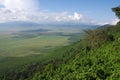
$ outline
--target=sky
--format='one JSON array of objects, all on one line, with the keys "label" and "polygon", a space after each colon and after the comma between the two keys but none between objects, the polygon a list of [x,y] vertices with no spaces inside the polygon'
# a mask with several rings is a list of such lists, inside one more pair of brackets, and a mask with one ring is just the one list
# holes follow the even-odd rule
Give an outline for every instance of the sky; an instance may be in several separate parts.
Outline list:
[{"label": "sky", "polygon": [[111,8],[115,7],[120,5],[120,0],[0,0],[0,23],[14,21],[27,21],[39,23],[59,23],[66,22],[83,23],[101,24],[114,24],[119,21],[119,20],[112,11]]}]

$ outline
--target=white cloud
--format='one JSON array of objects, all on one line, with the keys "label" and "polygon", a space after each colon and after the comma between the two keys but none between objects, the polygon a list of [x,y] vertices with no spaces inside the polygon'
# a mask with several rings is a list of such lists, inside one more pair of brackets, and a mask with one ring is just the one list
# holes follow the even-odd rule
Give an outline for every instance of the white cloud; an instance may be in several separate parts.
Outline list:
[{"label": "white cloud", "polygon": [[112,25],[116,25],[118,21],[119,23],[120,20],[119,19],[115,19],[111,21],[110,24]]},{"label": "white cloud", "polygon": [[83,18],[83,15],[79,14],[76,12],[75,12],[73,16],[73,20],[79,20]]},{"label": "white cloud", "polygon": [[11,0],[0,0],[0,4],[4,6],[6,9],[13,10],[30,10],[28,9],[32,10],[36,8],[38,8],[37,1],[39,0],[13,0],[15,1]]},{"label": "white cloud", "polygon": [[[55,17],[56,21],[60,22],[59,21],[65,22],[70,21],[76,21],[81,22],[83,18],[83,15],[76,12],[72,15],[71,16],[68,12],[64,12],[62,13],[56,14]],[[53,15],[53,17],[54,17],[54,16]]]},{"label": "white cloud", "polygon": [[31,17],[33,12],[36,13],[36,12],[39,7],[38,6],[38,2],[37,4],[38,0],[13,0],[15,1],[11,0],[0,0],[0,5],[4,6],[5,7],[1,7],[0,10],[0,22],[15,21],[27,21],[28,20],[29,22],[29,17],[27,17],[31,15]]},{"label": "white cloud", "polygon": [[0,5],[4,6],[5,7],[0,7],[0,22],[16,21],[29,21],[41,23],[56,22],[73,22],[82,23],[80,22],[86,23],[99,24],[101,25],[109,23],[110,24],[114,24],[118,21],[117,19],[112,21],[113,22],[105,22],[97,23],[99,22],[94,22],[88,19],[83,15],[77,12],[73,12],[73,14],[70,14],[70,13],[66,11],[67,12],[55,13],[53,11],[53,13],[46,11],[40,11],[39,8],[38,1],[40,0],[0,0]]},{"label": "white cloud", "polygon": [[70,21],[81,22],[83,18],[83,15],[76,12],[75,12],[71,15],[67,12],[56,13],[52,12],[54,13],[50,13],[46,11],[44,12],[39,10],[39,12],[38,9],[39,9],[38,4],[38,0],[13,0],[15,1],[11,0],[0,0],[0,5],[2,5],[5,7],[1,7],[0,10],[0,22],[15,21],[30,21],[43,23],[44,22],[66,22]]},{"label": "white cloud", "polygon": [[74,22],[72,21],[77,22],[81,22],[83,19],[83,15],[82,14],[78,14],[76,11],[75,13],[71,15],[67,12],[55,13],[44,12],[38,11],[30,12],[32,11],[21,10],[17,9],[19,10],[12,10],[5,8],[0,8],[0,22],[15,21],[29,21],[42,23],[51,22],[67,22],[71,21]]},{"label": "white cloud", "polygon": [[111,25],[116,25],[118,21],[119,23],[120,20],[118,19],[113,19],[113,20],[101,22],[93,21],[92,20],[88,22],[92,23],[90,24],[102,25],[110,24]]}]

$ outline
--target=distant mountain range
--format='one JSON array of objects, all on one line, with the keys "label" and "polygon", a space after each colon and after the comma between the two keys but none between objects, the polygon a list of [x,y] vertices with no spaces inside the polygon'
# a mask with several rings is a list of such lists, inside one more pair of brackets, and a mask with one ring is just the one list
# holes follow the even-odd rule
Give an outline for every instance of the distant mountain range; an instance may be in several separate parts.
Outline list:
[{"label": "distant mountain range", "polygon": [[40,26],[40,24],[32,22],[28,22],[20,21],[16,21],[14,22],[10,22],[0,23],[0,27],[23,27],[21,26],[26,27],[27,27]]},{"label": "distant mountain range", "polygon": [[108,24],[98,27],[98,29],[103,29],[107,28],[111,26],[110,24]]},{"label": "distant mountain range", "polygon": [[47,27],[52,28],[60,28],[64,29],[62,28],[66,29],[70,28],[69,29],[73,28],[72,29],[74,28],[83,30],[81,29],[94,29],[99,27],[99,25],[88,24],[80,23],[54,23],[44,24],[32,22],[17,21],[14,22],[12,22],[0,23],[0,31],[10,30],[14,30],[12,31],[17,30],[22,30],[31,28],[32,29],[36,29],[34,28],[38,29],[39,27],[39,29],[44,28],[45,30],[46,27],[49,28]]}]

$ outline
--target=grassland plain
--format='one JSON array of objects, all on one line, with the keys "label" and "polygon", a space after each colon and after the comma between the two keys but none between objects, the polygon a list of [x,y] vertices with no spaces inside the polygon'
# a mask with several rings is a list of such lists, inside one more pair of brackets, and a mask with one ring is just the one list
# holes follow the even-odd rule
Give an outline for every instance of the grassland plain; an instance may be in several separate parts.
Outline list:
[{"label": "grassland plain", "polygon": [[37,36],[37,37],[26,39],[13,39],[10,37],[6,37],[5,39],[5,37],[0,39],[0,54],[1,52],[0,56],[7,57],[5,56],[12,57],[16,57],[25,56],[29,55],[34,54],[46,53],[46,51],[52,48],[59,46],[64,46],[69,44],[68,38],[70,37],[60,36]]},{"label": "grassland plain", "polygon": [[[61,34],[56,35],[56,33],[51,34],[53,35],[46,34],[38,35],[38,33],[33,33],[31,31],[29,35],[29,33],[27,34],[22,33],[22,35],[17,34],[9,33],[9,32],[6,34],[0,34],[0,76],[4,74],[8,73],[12,71],[18,70],[18,72],[25,67],[29,66],[29,64],[39,63],[41,64],[49,62],[51,59],[55,58],[55,56],[59,54],[59,55],[63,56],[62,55],[61,53],[56,53],[53,51],[63,46],[65,46],[69,45],[71,41],[75,41],[76,39],[74,35],[76,35],[76,33],[71,35],[68,35],[68,33],[65,37],[65,35],[61,35]],[[32,37],[30,36],[35,34],[35,35],[37,34],[37,36],[32,36]],[[15,36],[17,35],[17,37]]]}]

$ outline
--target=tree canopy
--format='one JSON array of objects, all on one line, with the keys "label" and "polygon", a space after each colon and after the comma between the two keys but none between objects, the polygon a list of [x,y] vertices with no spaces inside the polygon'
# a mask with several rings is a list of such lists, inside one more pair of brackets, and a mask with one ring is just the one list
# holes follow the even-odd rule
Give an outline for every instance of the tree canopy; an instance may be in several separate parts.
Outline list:
[{"label": "tree canopy", "polygon": [[120,6],[117,7],[111,9],[113,10],[111,11],[115,12],[116,16],[120,19]]}]

